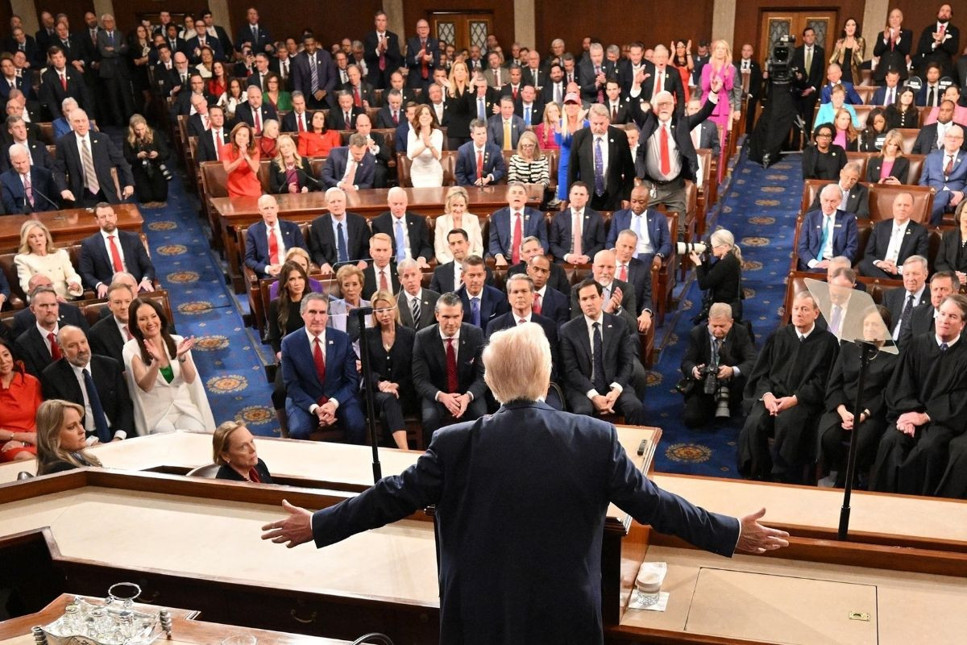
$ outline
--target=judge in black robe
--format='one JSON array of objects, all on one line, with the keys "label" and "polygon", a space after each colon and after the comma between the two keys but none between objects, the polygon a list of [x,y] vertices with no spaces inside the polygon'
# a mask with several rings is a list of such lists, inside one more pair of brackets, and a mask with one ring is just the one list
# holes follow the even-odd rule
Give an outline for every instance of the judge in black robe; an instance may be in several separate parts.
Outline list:
[{"label": "judge in black robe", "polygon": [[888,412],[888,425],[886,433],[880,443],[871,475],[871,489],[879,491],[935,496],[940,490],[951,490],[967,477],[967,473],[961,472],[944,477],[948,464],[948,451],[952,439],[963,435],[967,425],[967,345],[961,337],[967,312],[967,298],[953,294],[943,302],[935,322],[935,333],[927,333],[914,337],[903,347],[901,356],[887,392]]},{"label": "judge in black robe", "polygon": [[[838,350],[838,342],[833,334],[814,325],[820,311],[807,291],[796,295],[793,305],[792,324],[780,329],[770,337],[756,362],[745,389],[745,407],[750,411],[739,436],[738,457],[739,472],[745,477],[763,480],[775,479],[792,483],[801,483],[805,466],[815,461],[818,442],[816,436],[817,421],[823,408],[826,383]],[[769,436],[774,436],[774,445],[770,455]],[[772,412],[770,408],[774,403],[779,405],[778,411]]]}]

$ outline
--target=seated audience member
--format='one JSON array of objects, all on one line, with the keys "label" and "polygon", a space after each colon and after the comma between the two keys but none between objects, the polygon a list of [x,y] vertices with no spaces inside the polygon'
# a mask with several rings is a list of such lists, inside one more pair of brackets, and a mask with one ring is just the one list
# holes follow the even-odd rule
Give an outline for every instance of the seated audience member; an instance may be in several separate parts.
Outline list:
[{"label": "seated audience member", "polygon": [[116,272],[126,272],[132,274],[137,282],[139,291],[154,292],[155,269],[139,235],[134,233],[117,229],[117,215],[112,206],[104,201],[95,206],[94,214],[101,231],[82,240],[81,247],[79,272],[85,287],[95,291],[98,298],[104,298]]},{"label": "seated audience member", "polygon": [[[890,66],[885,71],[877,70],[876,76],[883,76],[883,83],[874,91],[869,100],[869,105],[884,106],[884,107],[895,103],[900,90],[899,85],[901,74],[906,79],[906,65],[904,64],[902,70],[897,67]],[[902,40],[902,36],[898,40]]]},{"label": "seated audience member", "polygon": [[292,106],[292,110],[283,116],[281,114],[281,131],[287,133],[298,133],[299,138],[310,129],[310,121],[312,114],[306,110],[306,95],[297,90],[291,94]]},{"label": "seated audience member", "polygon": [[[869,218],[869,189],[862,184],[858,183],[860,179],[860,165],[855,162],[850,162],[840,170],[838,183],[831,185],[838,187],[841,199],[837,206],[838,210],[853,214],[858,218]],[[820,199],[818,195],[811,206],[811,210],[817,210],[821,208]]]},{"label": "seated audience member", "polygon": [[660,266],[662,260],[672,253],[672,242],[667,219],[664,214],[654,209],[648,209],[650,198],[648,189],[643,186],[637,186],[631,191],[629,208],[617,211],[613,214],[608,235],[605,244],[606,248],[614,249],[619,233],[631,229],[637,235],[637,244],[633,256],[648,265]]},{"label": "seated audience member", "polygon": [[425,217],[408,211],[408,197],[406,191],[398,186],[389,189],[387,196],[389,211],[382,213],[370,222],[373,233],[387,233],[393,240],[393,255],[398,263],[408,257],[416,260],[421,269],[427,269],[433,256],[433,250]]},{"label": "seated audience member", "polygon": [[508,206],[495,211],[490,217],[489,240],[487,258],[494,258],[497,267],[517,264],[520,260],[520,248],[524,238],[534,236],[540,241],[545,253],[549,250],[547,230],[542,213],[527,206],[527,192],[523,184],[510,184],[506,190]]},{"label": "seated audience member", "polygon": [[406,154],[411,163],[410,168],[410,180],[413,187],[439,187],[443,185],[443,168],[441,161],[444,144],[444,136],[429,105],[424,104],[417,107],[409,130]]},{"label": "seated audience member", "polygon": [[855,127],[858,123],[855,110],[852,105],[848,103],[845,89],[841,86],[833,88],[830,94],[830,101],[822,104],[817,111],[814,121],[814,130],[819,124],[828,123],[835,123],[836,117],[841,110],[845,110],[850,114],[851,120],[851,124]]},{"label": "seated audience member", "polygon": [[542,186],[546,191],[550,186],[550,171],[549,158],[543,154],[536,135],[528,130],[521,133],[517,144],[516,153],[512,156],[508,165],[508,183],[515,182],[525,184],[533,184]]},{"label": "seated audience member", "polygon": [[[341,267],[336,273],[335,281],[342,298],[330,300],[328,312],[328,324],[332,327],[349,335],[351,341],[356,344],[361,335],[358,315],[352,314],[355,309],[363,307],[369,307],[371,303],[362,297],[365,279],[364,272],[354,265],[348,264]],[[372,321],[366,320],[366,326],[370,325]]]},{"label": "seated audience member", "polygon": [[652,281],[652,264],[646,264],[632,255],[637,247],[637,237],[633,230],[626,229],[619,234],[614,250],[616,265],[616,276],[619,281],[628,283],[635,296],[637,323],[637,330],[643,333],[647,332],[652,323],[653,307]]},{"label": "seated audience member", "polygon": [[321,180],[325,189],[337,187],[347,192],[353,192],[363,189],[369,189],[373,187],[375,175],[375,159],[368,151],[367,139],[362,135],[354,132],[350,137],[348,146],[332,148],[321,171]]},{"label": "seated audience member", "polygon": [[[37,274],[29,281],[28,301],[32,302],[33,293],[41,287],[51,290],[55,295],[55,301],[58,306],[54,320],[62,324],[70,324],[87,330],[89,326],[84,315],[78,307],[59,300],[56,296],[50,278],[43,274]],[[33,308],[29,306],[16,312],[13,318],[13,337],[15,338],[25,331],[32,328],[36,325],[36,317]]]},{"label": "seated audience member", "polygon": [[395,293],[399,291],[399,283],[394,262],[392,258],[392,239],[384,233],[373,234],[370,239],[369,254],[372,260],[363,270],[364,278],[363,295],[370,295],[379,290]]},{"label": "seated audience member", "polygon": [[131,397],[134,405],[135,427],[139,435],[178,431],[205,433],[213,431],[215,424],[202,381],[190,353],[195,341],[193,337],[187,339],[169,333],[169,323],[161,306],[155,300],[136,298],[129,308],[130,332],[134,338],[125,344],[122,354]]},{"label": "seated audience member", "polygon": [[483,244],[480,221],[478,216],[467,212],[469,197],[466,189],[461,186],[453,186],[448,189],[446,195],[443,214],[434,219],[434,250],[437,261],[440,265],[451,262],[454,258],[450,250],[449,237],[450,232],[456,229],[461,229],[468,239],[469,245],[468,255],[483,255]]},{"label": "seated audience member", "polygon": [[[738,466],[740,474],[749,479],[802,483],[805,469],[814,462],[817,443],[816,422],[823,408],[826,385],[830,369],[837,355],[838,343],[835,335],[815,325],[821,311],[808,291],[795,294],[792,307],[792,324],[780,328],[768,339],[751,372],[745,390],[745,406],[749,413],[738,439]],[[774,437],[774,448],[770,449],[768,442],[769,437]]]},{"label": "seated audience member", "polygon": [[230,123],[235,123],[238,117],[237,111],[239,107],[248,100],[244,91],[242,79],[236,77],[229,79],[228,90],[219,97],[217,105],[223,108],[226,120]]},{"label": "seated audience member", "polygon": [[235,120],[239,123],[244,123],[254,130],[254,135],[261,135],[266,122],[271,119],[278,119],[277,111],[271,106],[263,102],[263,94],[259,87],[250,84],[246,89],[246,101],[238,104],[235,111]]},{"label": "seated audience member", "polygon": [[898,95],[896,103],[886,106],[884,114],[885,114],[888,129],[902,128],[909,129],[915,129],[919,127],[920,117],[919,111],[915,103],[915,94],[912,88],[908,87],[904,87]]},{"label": "seated audience member", "polygon": [[879,152],[882,148],[885,136],[888,128],[885,113],[881,108],[874,108],[867,116],[866,126],[859,133],[857,151],[862,152]]},{"label": "seated audience member", "polygon": [[82,406],[85,411],[82,422],[88,438],[103,443],[126,438],[135,434],[132,400],[124,380],[121,364],[110,357],[92,354],[87,338],[83,330],[69,325],[61,327],[57,337],[63,356],[44,369],[41,379],[45,399],[62,399]]},{"label": "seated audience member", "polygon": [[19,144],[26,148],[32,165],[43,168],[53,173],[55,169],[54,162],[44,142],[38,139],[40,133],[33,130],[38,127],[34,124],[27,125],[22,116],[8,116],[5,121],[6,125],[6,132],[0,131],[0,145],[4,149],[0,157],[0,169],[5,170],[10,168],[9,149],[12,145]]},{"label": "seated audience member", "polygon": [[935,322],[935,332],[912,337],[903,350],[885,395],[887,410],[886,430],[880,442],[870,477],[870,489],[876,491],[930,496],[942,493],[964,481],[964,473],[947,473],[949,450],[950,458],[959,457],[960,442],[955,446],[950,445],[953,438],[963,435],[963,421],[967,412],[967,344],[961,343],[967,312],[967,299],[957,293],[947,297],[940,306]]},{"label": "seated audience member", "polygon": [[349,92],[343,91],[339,91],[336,95],[336,105],[330,110],[329,115],[333,128],[338,131],[355,129],[355,120],[357,116],[367,112],[360,106],[354,105],[353,98]]},{"label": "seated audience member", "polygon": [[[53,176],[62,199],[73,203],[77,207],[91,206],[101,201],[118,203],[134,194],[134,181],[131,168],[106,134],[90,131],[90,122],[85,111],[78,108],[71,113],[71,122],[73,133],[65,135],[57,140]],[[95,176],[90,178],[84,169],[84,151],[90,147]]]},{"label": "seated audience member", "polygon": [[424,445],[429,445],[433,433],[440,427],[460,421],[472,421],[486,413],[484,372],[481,355],[485,343],[483,330],[463,321],[464,313],[463,302],[455,293],[444,293],[437,301],[435,311],[437,323],[416,333],[413,352],[413,380],[420,399]]},{"label": "seated audience member", "polygon": [[856,120],[847,108],[851,106],[845,106],[835,111],[833,122],[834,129],[833,145],[838,146],[849,152],[857,152],[859,143],[859,132],[856,126],[857,118]]},{"label": "seated audience member", "polygon": [[803,150],[802,165],[802,171],[803,179],[823,179],[833,181],[838,177],[840,171],[847,162],[845,149],[833,143],[835,131],[833,123],[829,122],[824,122],[815,127],[813,142]]},{"label": "seated audience member", "polygon": [[[531,259],[537,255],[545,257],[545,250],[540,239],[533,236],[524,237],[521,247],[519,263],[509,266],[507,270],[508,276],[518,273],[526,273],[530,276],[529,268]],[[540,282],[538,289],[545,283],[550,287],[556,290],[567,298],[571,288],[571,284],[563,265],[552,262],[548,273]],[[531,278],[536,280],[532,274]],[[547,258],[549,263],[551,258]]]},{"label": "seated audience member", "polygon": [[463,284],[463,263],[470,254],[470,244],[467,232],[461,228],[453,228],[447,234],[447,240],[452,260],[440,264],[434,269],[430,284],[430,289],[440,294],[454,292]]},{"label": "seated audience member", "polygon": [[30,279],[37,274],[48,276],[59,299],[77,298],[83,295],[82,279],[71,264],[69,255],[66,249],[58,249],[54,246],[51,234],[45,225],[39,221],[29,220],[21,226],[19,250],[14,259],[22,291],[26,294],[30,293],[29,287]]},{"label": "seated audience member", "polygon": [[964,127],[963,123],[954,122],[954,104],[949,101],[944,101],[939,108],[937,121],[928,125],[924,125],[920,130],[914,144],[912,153],[927,155],[937,150],[945,149],[945,141],[946,133],[954,124]]},{"label": "seated audience member", "polygon": [[[827,478],[819,483],[845,487],[847,471],[847,459],[851,433],[856,432],[856,470],[865,489],[867,474],[874,461],[879,443],[886,428],[886,408],[885,393],[897,363],[897,355],[885,352],[879,352],[866,371],[861,398],[863,407],[858,419],[854,415],[860,367],[860,348],[855,342],[843,342],[833,366],[826,390],[825,412],[819,422],[822,462]],[[881,347],[885,344],[880,331],[892,328],[892,319],[885,307],[877,306],[866,313],[863,319],[863,338]]]},{"label": "seated audience member", "polygon": [[[967,124],[967,106],[962,105],[960,88],[955,82],[946,87],[942,99],[943,102],[949,102],[953,104],[953,119],[955,123],[962,124]],[[940,108],[936,107],[923,116],[923,122],[924,126],[931,125],[937,121]]]},{"label": "seated audience member", "polygon": [[246,234],[245,265],[254,271],[259,278],[273,277],[279,274],[286,251],[293,247],[307,248],[298,223],[278,218],[278,203],[273,195],[262,195],[257,201],[262,220],[248,227]]},{"label": "seated audience member", "polygon": [[590,193],[587,185],[582,181],[575,181],[569,188],[568,207],[556,214],[551,222],[548,237],[551,255],[558,261],[574,265],[588,264],[596,253],[605,248],[605,225],[601,214],[589,206]]},{"label": "seated audience member", "polygon": [[265,86],[264,98],[267,104],[272,107],[278,112],[286,112],[292,110],[292,100],[290,92],[286,91],[282,81],[279,75],[275,73],[269,73],[264,80],[264,88]]},{"label": "seated audience member", "polygon": [[[325,295],[309,293],[303,297],[300,308],[305,331],[298,331],[283,338],[281,345],[281,367],[286,390],[285,407],[289,437],[306,440],[318,428],[334,427],[343,431],[350,443],[363,444],[365,432],[365,420],[356,395],[359,384],[359,376],[355,366],[356,357],[349,338],[345,333],[334,327],[327,327],[329,301]],[[358,270],[348,265],[342,269]]]},{"label": "seated audience member", "polygon": [[171,171],[166,164],[168,157],[168,149],[161,134],[150,127],[142,115],[136,114],[130,118],[127,136],[124,141],[123,152],[125,159],[131,167],[134,180],[135,193],[139,202],[146,206],[159,206],[167,203],[168,181],[171,176]]},{"label": "seated audience member", "polygon": [[858,245],[858,233],[855,215],[840,208],[843,192],[841,186],[830,184],[823,188],[818,198],[819,208],[806,213],[802,221],[797,250],[797,270],[820,273],[825,272],[832,257],[845,256],[851,261],[855,259]]},{"label": "seated audience member", "polygon": [[[267,329],[265,341],[272,347],[277,365],[281,363],[281,342],[285,336],[302,328],[304,324],[301,314],[301,303],[303,296],[310,292],[309,279],[303,266],[297,262],[287,261],[284,265],[275,284],[280,286],[270,301],[267,317]],[[273,406],[282,429],[287,429],[287,422],[285,412],[285,388],[282,376],[282,371],[279,367],[276,371],[272,397]]]},{"label": "seated audience member", "polygon": [[365,340],[361,351],[368,351],[368,361],[372,369],[371,380],[363,386],[372,390],[374,403],[385,433],[391,436],[395,446],[400,449],[408,449],[405,415],[418,414],[419,408],[412,378],[412,365],[415,330],[402,324],[396,298],[390,291],[379,290],[372,295],[373,326],[365,331]]},{"label": "seated audience member", "polygon": [[94,466],[98,467],[102,465],[98,458],[86,450],[86,437],[82,418],[85,410],[82,406],[69,402],[55,399],[42,402],[36,413],[37,441],[37,476],[61,472],[81,467]]},{"label": "seated audience member", "polygon": [[383,134],[373,131],[370,117],[366,114],[362,114],[357,117],[356,126],[357,133],[365,138],[367,150],[375,161],[373,188],[386,188],[390,171],[388,165],[390,161],[390,149],[386,144],[386,140]]},{"label": "seated audience member", "polygon": [[[311,265],[311,261],[308,251],[299,247],[293,247],[287,251],[284,258],[284,262],[293,262],[301,266],[308,276]],[[310,277],[308,280],[308,285],[307,290],[317,293],[325,293],[325,289],[321,281]],[[279,292],[280,282],[277,280],[269,285],[269,296],[270,300],[278,296]]]},{"label": "seated audience member", "polygon": [[280,129],[279,122],[273,118],[266,120],[260,137],[257,137],[257,141],[260,159],[274,159],[277,154],[277,142],[280,135]]},{"label": "seated audience member", "polygon": [[883,295],[883,304],[888,310],[895,325],[890,329],[893,341],[898,342],[910,336],[911,332],[910,326],[912,317],[918,309],[929,308],[930,299],[927,292],[926,283],[928,272],[928,263],[925,257],[914,255],[904,260],[902,275],[903,287],[887,289]]},{"label": "seated audience member", "polygon": [[258,174],[260,157],[252,128],[245,123],[239,123],[233,127],[229,137],[230,142],[221,149],[218,156],[221,160],[227,176],[226,188],[230,198],[249,197],[258,197],[262,195],[262,189]]},{"label": "seated audience member", "polygon": [[95,354],[112,358],[123,368],[123,345],[133,337],[128,326],[128,321],[130,305],[136,295],[127,284],[119,283],[112,283],[107,289],[106,295],[109,310],[111,315],[104,317],[92,326],[88,335],[91,351]]},{"label": "seated audience member", "polygon": [[683,420],[686,426],[692,428],[701,428],[714,419],[727,418],[740,410],[745,385],[755,363],[756,353],[753,340],[744,326],[734,324],[731,307],[724,303],[714,303],[710,309],[707,324],[696,325],[689,334],[689,342],[681,364],[681,369],[686,385],[680,389],[684,395],[684,407]]},{"label": "seated audience member", "polygon": [[900,346],[908,342],[910,338],[926,333],[935,331],[935,322],[939,315],[939,308],[946,297],[954,293],[958,293],[962,284],[956,273],[949,271],[936,271],[929,281],[930,299],[930,306],[925,306],[924,302],[919,303],[923,306],[915,307],[910,318],[910,322],[904,333],[899,339]]},{"label": "seated audience member", "polygon": [[[70,115],[72,111],[79,108],[77,100],[71,97],[66,97],[61,103],[61,116],[52,120],[52,125],[54,132],[54,136],[55,140],[72,131],[72,127],[70,123]],[[91,125],[96,129],[92,120]]]},{"label": "seated audience member", "polygon": [[492,319],[510,310],[506,297],[496,288],[486,284],[486,263],[480,256],[470,255],[463,261],[463,269],[462,273],[463,283],[455,292],[460,298],[463,304],[464,320],[474,326],[484,330]]},{"label": "seated audience member", "polygon": [[0,190],[2,190],[3,214],[28,214],[59,209],[59,205],[53,200],[57,192],[51,171],[38,165],[31,164],[28,150],[21,144],[12,144],[9,149],[9,154],[11,167],[0,175]]},{"label": "seated audience member", "polygon": [[225,110],[220,106],[212,106],[209,111],[210,128],[198,137],[196,152],[196,162],[200,163],[208,161],[221,161],[221,151],[230,141],[230,133],[225,128]]},{"label": "seated audience member", "polygon": [[314,176],[308,161],[299,155],[296,145],[291,136],[284,134],[279,136],[277,144],[277,154],[269,168],[269,176],[270,192],[276,194],[288,194],[305,193],[321,189],[321,184]]},{"label": "seated audience member", "polygon": [[[506,282],[507,298],[510,307],[509,311],[490,320],[486,327],[486,335],[488,339],[496,332],[528,323],[537,324],[542,330],[550,345],[552,362],[551,373],[551,384],[559,383],[560,375],[558,331],[558,325],[556,321],[538,314],[533,310],[535,291],[533,279],[524,274],[516,274],[508,277]],[[545,398],[545,403],[558,410],[564,410],[564,402],[561,397],[559,385],[548,388]]]},{"label": "seated audience member", "polygon": [[272,484],[273,480],[264,461],[258,457],[253,436],[246,426],[234,421],[226,421],[218,426],[213,433],[213,461],[220,466],[215,477],[219,479]]},{"label": "seated audience member", "polygon": [[644,423],[644,409],[632,386],[634,374],[636,349],[627,325],[623,318],[603,311],[603,287],[593,278],[588,278],[575,287],[578,315],[560,328],[560,350],[565,396],[569,407],[574,413],[587,415],[622,414],[626,423],[638,425]]},{"label": "seated audience member", "polygon": [[837,63],[833,62],[828,65],[827,70],[827,83],[821,88],[820,99],[820,103],[825,104],[830,103],[832,94],[837,87],[841,88],[846,103],[852,105],[863,105],[862,99],[856,91],[852,82],[841,80],[843,75],[842,67]]},{"label": "seated audience member", "polygon": [[341,142],[339,131],[328,127],[327,118],[324,112],[318,110],[311,115],[309,131],[300,132],[298,138],[298,151],[301,156],[306,158],[317,157],[328,157],[332,149],[340,146]]},{"label": "seated audience member", "polygon": [[344,264],[354,264],[361,269],[365,268],[369,258],[368,247],[370,235],[369,226],[366,219],[359,215],[346,211],[346,194],[342,189],[334,187],[328,189],[325,194],[328,213],[313,220],[309,230],[309,247],[313,262],[317,264],[323,274],[330,274]]},{"label": "seated audience member", "polygon": [[397,265],[398,276],[401,287],[397,295],[396,301],[399,313],[399,322],[404,326],[418,331],[433,324],[435,304],[440,294],[430,289],[422,289],[422,273],[413,259],[406,259]]},{"label": "seated audience member", "polygon": [[483,186],[499,183],[505,177],[507,170],[506,163],[499,147],[488,140],[487,123],[481,119],[474,119],[470,124],[471,141],[465,143],[458,148],[455,169],[455,179],[457,184],[461,186]]},{"label": "seated audience member", "polygon": [[908,193],[900,193],[895,197],[892,210],[893,218],[876,223],[866,245],[863,259],[859,262],[858,269],[863,276],[897,280],[901,278],[902,267],[907,258],[913,255],[928,256],[928,232],[924,226],[910,219],[913,207],[913,196]]},{"label": "seated audience member", "polygon": [[[705,292],[703,298],[702,312],[706,311],[713,302],[723,302],[731,305],[734,320],[738,321],[742,320],[742,257],[740,248],[735,244],[733,234],[725,229],[718,229],[711,235],[706,253],[700,254],[692,252],[689,257],[695,266],[697,281],[700,289]],[[704,320],[704,315],[700,314],[693,322]]]},{"label": "seated audience member", "polygon": [[967,156],[962,149],[964,145],[964,130],[961,126],[953,125],[947,129],[944,139],[944,145],[942,149],[931,152],[924,161],[922,173],[919,182],[920,186],[928,186],[936,189],[930,221],[931,226],[939,226],[942,222],[943,214],[956,208],[964,198],[965,186],[967,186]]},{"label": "seated audience member", "polygon": [[902,149],[903,137],[901,133],[895,129],[887,132],[884,138],[880,154],[870,157],[867,162],[866,181],[870,183],[889,184],[895,185],[907,183],[910,164]]},{"label": "seated audience member", "polygon": [[[526,267],[526,275],[531,278],[534,285],[534,301],[532,308],[534,313],[553,320],[559,327],[568,321],[571,317],[569,297],[564,292],[552,287],[548,277],[553,275],[553,269],[558,266],[551,262],[548,257],[540,253],[535,253],[528,259]],[[535,239],[534,244],[539,247],[539,243]],[[518,273],[509,273],[508,279],[513,275]]]},{"label": "seated audience member", "polygon": [[934,267],[935,271],[948,271],[955,272],[958,279],[963,284],[967,284],[967,240],[967,202],[962,202],[955,213],[956,228],[943,231],[941,243],[937,251]]},{"label": "seated audience member", "polygon": [[[615,279],[616,265],[615,251],[609,250],[603,250],[594,255],[592,267],[592,278],[603,288],[603,299],[601,305],[602,310],[606,313],[613,314],[624,319],[630,336],[637,329],[635,293],[629,283]],[[570,307],[572,319],[580,317],[582,313],[579,291],[581,285],[574,285],[570,291]]]},{"label": "seated audience member", "polygon": [[37,442],[35,418],[36,412],[42,401],[40,382],[37,378],[25,372],[23,364],[16,360],[13,353],[13,346],[4,339],[0,339],[0,463],[30,459],[36,456],[37,450],[36,446]]}]

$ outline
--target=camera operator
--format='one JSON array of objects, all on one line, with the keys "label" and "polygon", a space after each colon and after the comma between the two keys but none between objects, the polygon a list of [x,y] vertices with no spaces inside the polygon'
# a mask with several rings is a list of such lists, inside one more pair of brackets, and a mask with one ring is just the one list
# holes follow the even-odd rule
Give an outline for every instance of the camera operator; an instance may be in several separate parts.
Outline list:
[{"label": "camera operator", "polygon": [[753,342],[744,326],[734,324],[731,307],[724,303],[715,303],[710,307],[708,325],[698,325],[690,331],[689,343],[681,365],[684,378],[679,385],[679,389],[685,395],[683,422],[690,428],[702,427],[713,418],[728,418],[741,404],[747,374],[751,372],[756,359],[756,352]]},{"label": "camera operator", "polygon": [[131,166],[138,201],[144,205],[167,202],[168,182],[171,178],[171,171],[166,165],[168,150],[162,135],[149,127],[144,118],[138,114],[134,114],[129,121],[128,133],[123,146],[124,157]]},{"label": "camera operator", "polygon": [[725,229],[718,229],[711,236],[706,249],[700,253],[693,249],[689,255],[696,268],[696,277],[700,289],[704,291],[701,311],[692,321],[697,324],[707,319],[711,304],[721,302],[730,305],[732,310],[732,317],[737,321],[742,320],[742,310],[741,269],[742,258],[740,250],[735,244],[733,234]]}]

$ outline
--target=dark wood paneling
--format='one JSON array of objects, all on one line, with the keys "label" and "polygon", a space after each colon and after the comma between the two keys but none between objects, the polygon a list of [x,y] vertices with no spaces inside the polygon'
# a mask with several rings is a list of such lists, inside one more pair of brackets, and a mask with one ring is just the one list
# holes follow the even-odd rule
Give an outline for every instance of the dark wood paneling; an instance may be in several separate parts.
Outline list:
[{"label": "dark wood paneling", "polygon": [[[39,25],[39,15],[40,11],[45,10],[49,11],[56,16],[59,12],[67,15],[72,32],[84,28],[83,15],[88,11],[94,11],[94,5],[93,0],[44,0],[46,1],[36,3],[38,13],[37,20]],[[9,26],[8,20],[3,20],[2,27],[6,34]],[[9,10],[10,3],[5,0],[2,4],[6,6]]]},{"label": "dark wood paneling", "polygon": [[638,0],[611,0],[600,5],[601,10],[590,10],[592,5],[586,5],[588,10],[576,14],[556,0],[535,0],[537,46],[544,57],[549,50],[550,42],[555,38],[564,38],[568,50],[578,56],[581,52],[581,41],[586,36],[595,36],[606,46],[613,43],[618,45],[640,40],[650,47],[658,43],[663,43],[667,46],[673,39],[692,39],[696,46],[699,40],[708,39],[711,35],[713,0],[689,0],[688,5],[688,25],[682,19],[681,11],[682,3],[677,0],[655,0],[651,3]]},{"label": "dark wood paneling", "polygon": [[[744,0],[736,5],[734,49],[740,51],[743,43],[751,43],[756,47],[755,58],[761,61],[766,58],[766,53],[759,51],[758,45],[762,31],[761,16],[763,11],[789,10],[800,11],[812,9],[836,11],[839,22],[834,31],[837,38],[844,22],[850,17],[855,18],[863,30],[862,21],[866,0],[841,0],[835,3],[828,0],[798,0],[794,3],[790,2],[778,2],[766,0]],[[872,45],[868,45],[867,58],[872,55]],[[797,34],[797,44],[801,44],[801,34]],[[738,51],[733,51],[734,57],[738,58]]]},{"label": "dark wood paneling", "polygon": [[478,11],[491,11],[493,22],[493,31],[505,53],[509,53],[510,47],[514,41],[514,4],[512,0],[492,0],[488,2],[477,0],[456,0],[444,3],[434,0],[407,0],[404,4],[404,18],[407,37],[415,35],[415,23],[422,18],[429,18],[430,12],[444,10],[457,12]]},{"label": "dark wood paneling", "polygon": [[304,28],[312,28],[317,38],[327,47],[345,37],[361,40],[367,32],[373,29],[373,16],[382,5],[381,0],[354,0],[350,2],[335,0],[255,0],[251,1],[230,1],[229,6],[232,27],[231,34],[233,39],[240,25],[245,24],[247,8],[254,7],[259,11],[260,21],[269,31],[274,40],[280,40],[289,36],[298,37]]},{"label": "dark wood paneling", "polygon": [[9,34],[9,21],[13,14],[9,0],[0,0],[0,29],[2,29],[4,34]]},{"label": "dark wood paneling", "polygon": [[[131,30],[138,24],[140,17],[146,15],[155,16],[163,9],[170,12],[174,17],[188,13],[196,15],[208,7],[206,0],[170,0],[160,3],[155,0],[125,0],[121,2],[114,2],[114,15],[119,29],[126,33]],[[175,17],[176,22],[182,22]]]}]

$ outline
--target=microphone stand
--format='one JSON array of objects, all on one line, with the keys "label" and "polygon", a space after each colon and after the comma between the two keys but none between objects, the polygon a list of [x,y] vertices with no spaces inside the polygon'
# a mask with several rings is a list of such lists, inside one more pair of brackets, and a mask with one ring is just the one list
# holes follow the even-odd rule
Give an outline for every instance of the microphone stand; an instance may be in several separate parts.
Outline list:
[{"label": "microphone stand", "polygon": [[364,387],[363,391],[366,407],[373,459],[372,464],[374,480],[374,485],[382,478],[380,461],[378,455],[378,438],[374,410],[374,396],[370,383],[372,371],[369,360],[365,337],[366,332],[365,317],[373,312],[373,307],[360,307],[353,311],[358,317],[360,332],[360,355]]},{"label": "microphone stand", "polygon": [[876,344],[863,340],[856,340],[855,343],[860,351],[860,368],[857,381],[857,392],[853,412],[853,428],[850,433],[847,467],[843,503],[841,510],[838,532],[838,539],[845,542],[848,538],[848,533],[850,514],[850,501],[855,475],[855,470],[857,454],[857,438],[860,414],[863,410],[862,399],[865,378],[871,360],[875,357],[879,350]]}]

